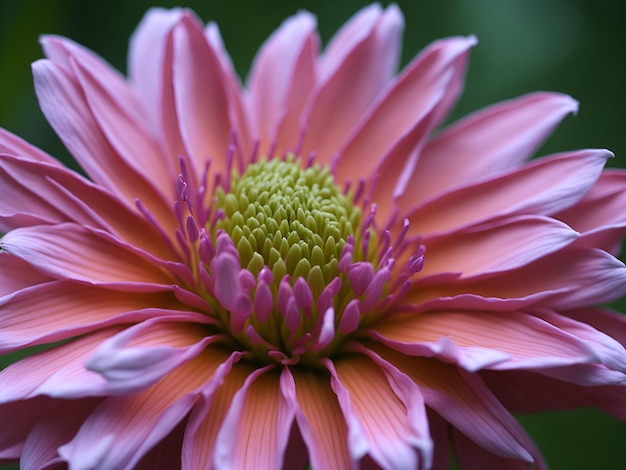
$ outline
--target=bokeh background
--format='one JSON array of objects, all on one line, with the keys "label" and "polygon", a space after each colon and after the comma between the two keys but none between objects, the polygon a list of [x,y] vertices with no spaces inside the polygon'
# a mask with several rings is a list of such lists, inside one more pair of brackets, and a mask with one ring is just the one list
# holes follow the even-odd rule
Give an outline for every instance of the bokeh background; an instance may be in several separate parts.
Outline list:
[{"label": "bokeh background", "polygon": [[[480,41],[472,54],[465,93],[451,117],[458,117],[489,104],[535,90],[552,90],[568,93],[581,102],[578,117],[568,117],[538,154],[588,147],[605,147],[617,154],[610,166],[626,166],[626,2],[619,0],[397,0],[406,17],[403,64],[434,39],[451,35],[475,34]],[[23,137],[67,162],[71,159],[45,121],[37,106],[30,73],[30,63],[42,57],[37,36],[47,33],[67,36],[95,50],[117,68],[125,72],[127,40],[146,9],[152,6],[188,6],[206,21],[217,21],[240,76],[245,77],[256,49],[284,18],[300,9],[310,10],[318,16],[320,35],[324,41],[357,10],[369,2],[354,0],[283,1],[237,0],[222,1],[200,0],[150,2],[146,0],[110,0],[99,2],[80,0],[0,0],[0,125]],[[626,425],[593,409],[519,417],[538,444],[553,469],[626,469]],[[614,306],[626,312],[626,304],[622,301]],[[0,368],[13,358],[0,358]]]}]

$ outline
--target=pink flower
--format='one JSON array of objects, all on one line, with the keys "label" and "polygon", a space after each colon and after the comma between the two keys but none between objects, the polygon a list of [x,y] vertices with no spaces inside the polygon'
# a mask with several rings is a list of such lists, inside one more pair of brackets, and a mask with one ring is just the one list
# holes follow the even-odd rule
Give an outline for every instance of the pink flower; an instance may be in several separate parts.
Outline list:
[{"label": "pink flower", "polygon": [[321,54],[314,16],[304,11],[285,21],[260,49],[244,88],[238,81],[214,23],[204,28],[189,10],[150,10],[131,40],[128,82],[92,52],[62,37],[43,38],[46,59],[34,63],[35,86],[44,115],[89,177],[82,177],[8,132],[0,131],[1,242],[0,295],[0,352],[9,353],[36,345],[50,345],[0,372],[0,461],[20,460],[23,468],[52,468],[67,461],[72,469],[181,468],[303,468],[308,461],[314,469],[356,468],[360,462],[387,469],[448,468],[449,449],[464,468],[546,468],[540,454],[511,413],[593,406],[626,420],[626,320],[599,305],[626,294],[626,268],[615,256],[626,229],[626,171],[602,170],[611,153],[605,150],[572,151],[527,161],[556,125],[577,107],[575,100],[557,93],[537,93],[500,103],[437,132],[461,92],[472,36],[436,41],[396,76],[403,19],[396,6],[364,8],[339,31]]}]

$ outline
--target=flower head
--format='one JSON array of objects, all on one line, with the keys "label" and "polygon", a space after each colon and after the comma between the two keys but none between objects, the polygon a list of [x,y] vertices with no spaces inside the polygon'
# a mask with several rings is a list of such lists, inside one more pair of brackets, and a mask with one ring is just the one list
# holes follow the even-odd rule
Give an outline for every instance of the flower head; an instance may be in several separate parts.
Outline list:
[{"label": "flower head", "polygon": [[602,169],[611,152],[593,149],[568,152],[527,161],[555,126],[578,106],[569,96],[539,92],[493,106],[438,131],[461,91],[472,36],[436,41],[396,76],[403,19],[397,8],[374,5],[357,13],[321,52],[314,17],[304,11],[285,21],[260,49],[244,87],[236,77],[215,24],[205,27],[187,10],[150,9],[132,38],[128,81],[92,52],[62,37],[43,38],[46,58],[34,63],[35,86],[43,113],[88,176],[83,177],[4,130],[0,130],[0,228],[5,234],[0,242],[0,352],[8,353],[36,345],[48,346],[0,371],[0,420],[17,424],[0,429],[0,460],[20,460],[24,468],[50,468],[65,461],[75,469],[172,468],[356,468],[361,462],[387,469],[447,468],[450,447],[457,461],[498,468],[545,468],[540,454],[511,413],[593,405],[626,420],[626,320],[599,305],[626,294],[626,267],[615,256],[626,229],[626,172]]}]

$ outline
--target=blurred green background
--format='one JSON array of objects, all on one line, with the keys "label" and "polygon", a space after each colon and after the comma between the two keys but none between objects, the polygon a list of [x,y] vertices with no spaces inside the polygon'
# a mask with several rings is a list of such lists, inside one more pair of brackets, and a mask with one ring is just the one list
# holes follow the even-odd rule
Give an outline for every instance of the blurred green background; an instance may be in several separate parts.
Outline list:
[{"label": "blurred green background", "polygon": [[[607,147],[617,155],[610,166],[626,166],[626,3],[618,0],[440,0],[436,1],[398,0],[406,18],[403,64],[433,40],[444,36],[475,34],[480,41],[472,54],[465,93],[452,115],[458,117],[489,104],[535,90],[554,90],[570,94],[582,103],[577,117],[569,117],[541,150],[541,154],[586,147]],[[32,85],[30,63],[42,56],[37,40],[40,34],[51,33],[67,36],[95,50],[117,68],[125,72],[127,40],[147,8],[155,4],[145,0],[109,0],[105,2],[90,2],[82,0],[0,0],[0,125],[67,161],[68,155],[39,112]],[[195,10],[201,18],[217,22],[240,75],[245,76],[257,47],[286,17],[299,9],[307,9],[317,14],[321,36],[324,41],[353,13],[368,2],[354,0],[288,1],[233,0],[221,2],[190,0],[185,3],[161,0],[156,6],[187,6]],[[519,417],[541,447],[552,469],[626,469],[626,426],[593,410]],[[623,312],[626,308],[622,301],[618,306]]]}]

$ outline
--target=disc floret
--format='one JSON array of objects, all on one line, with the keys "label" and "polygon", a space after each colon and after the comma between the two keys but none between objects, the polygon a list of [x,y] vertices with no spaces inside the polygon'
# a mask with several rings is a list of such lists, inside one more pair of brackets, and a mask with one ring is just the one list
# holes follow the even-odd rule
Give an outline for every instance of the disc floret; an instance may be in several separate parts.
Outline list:
[{"label": "disc floret", "polygon": [[[190,237],[186,227],[186,238],[198,254],[194,258],[196,291],[210,307],[205,310],[212,318],[211,322],[255,360],[288,364],[304,362],[312,366],[321,364],[320,359],[335,354],[348,337],[360,334],[383,313],[399,280],[403,283],[421,268],[422,251],[410,257],[398,276],[392,277],[395,262],[388,232],[379,233],[374,227],[375,205],[366,218],[361,218],[362,208],[353,201],[352,193],[339,189],[329,168],[315,165],[303,166],[296,157],[289,156],[283,159],[272,159],[248,164],[240,175],[236,170],[226,182],[215,186],[210,209],[196,236]],[[403,231],[397,240],[402,247]],[[188,181],[183,168],[181,180]],[[190,200],[186,191],[183,200]]]},{"label": "disc floret", "polygon": [[321,288],[339,274],[338,261],[347,239],[360,224],[360,209],[353,205],[350,196],[343,194],[336,184],[327,167],[321,168],[317,166],[302,168],[293,156],[284,161],[276,159],[249,165],[243,175],[233,174],[228,194],[220,187],[216,192],[217,204],[223,211],[223,218],[216,225],[229,233],[239,255],[241,266],[256,276],[264,266],[268,266],[277,278],[288,274],[293,280],[303,278],[314,284],[322,283]]}]

